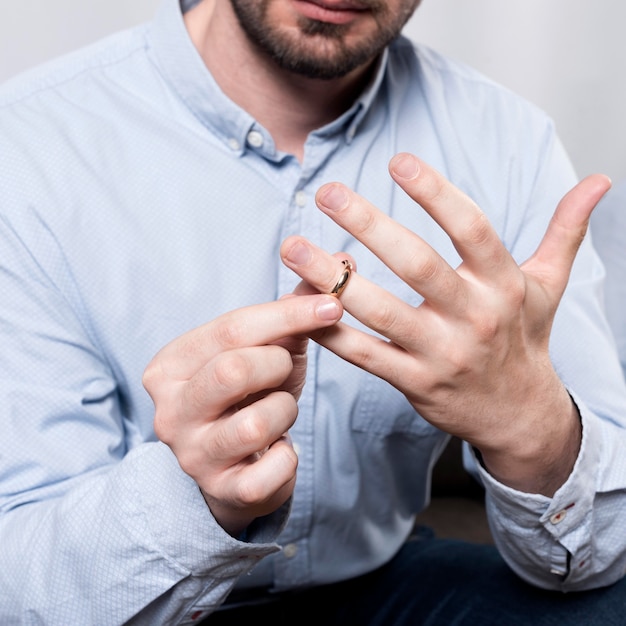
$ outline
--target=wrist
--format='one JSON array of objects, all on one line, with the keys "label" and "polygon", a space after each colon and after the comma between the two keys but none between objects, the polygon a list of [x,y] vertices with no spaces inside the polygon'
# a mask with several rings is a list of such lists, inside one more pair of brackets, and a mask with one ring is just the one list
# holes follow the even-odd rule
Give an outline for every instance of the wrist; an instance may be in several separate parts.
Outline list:
[{"label": "wrist", "polygon": [[519,491],[544,495],[550,498],[565,483],[572,471],[579,454],[582,437],[582,426],[579,412],[570,395],[562,388],[563,393],[559,395],[551,410],[544,410],[533,419],[521,420],[523,427],[512,430],[511,436],[507,441],[496,446],[488,445],[475,446],[480,461],[485,469],[499,482]]}]

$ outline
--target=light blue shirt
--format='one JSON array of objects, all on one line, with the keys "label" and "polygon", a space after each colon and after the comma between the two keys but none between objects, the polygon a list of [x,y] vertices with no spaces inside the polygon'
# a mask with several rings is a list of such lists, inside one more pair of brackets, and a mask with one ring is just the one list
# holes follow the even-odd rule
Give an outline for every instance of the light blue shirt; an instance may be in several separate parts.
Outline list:
[{"label": "light blue shirt", "polygon": [[[0,624],[24,624],[185,624],[219,606],[234,585],[268,585],[275,590],[334,581],[363,573],[390,559],[412,529],[414,515],[428,504],[430,471],[448,438],[416,415],[399,391],[314,345],[293,439],[299,454],[298,480],[288,521],[286,507],[251,526],[245,543],[229,536],[215,523],[194,482],[182,472],[169,449],[154,439],[152,404],[140,381],[145,365],[165,343],[233,308],[269,301],[292,290],[298,279],[279,262],[278,246],[287,235],[301,233],[331,252],[345,250],[358,260],[359,272],[417,305],[421,299],[314,206],[314,193],[323,182],[341,180],[433,244],[453,265],[459,261],[449,240],[418,206],[391,182],[386,164],[397,151],[412,151],[427,160],[477,201],[520,263],[536,249],[558,199],[575,183],[575,175],[550,122],[541,111],[470,70],[400,38],[383,57],[375,82],[343,117],[308,136],[303,163],[277,150],[268,132],[221,93],[187,37],[177,0],[166,0],[153,22],[113,37],[7,84],[0,97]],[[600,302],[602,267],[588,240],[584,242],[554,327],[551,348],[555,366],[580,408],[584,435],[580,456],[569,479],[552,499],[512,491],[478,470],[486,487],[490,520],[498,546],[515,571],[534,584],[566,591],[607,584],[624,575],[626,542],[626,390]]]},{"label": "light blue shirt", "polygon": [[594,243],[602,260],[605,265],[607,274],[605,292],[606,314],[612,329],[615,335],[623,371],[626,377],[626,179],[617,182],[601,201],[592,215],[591,222],[591,229]]}]

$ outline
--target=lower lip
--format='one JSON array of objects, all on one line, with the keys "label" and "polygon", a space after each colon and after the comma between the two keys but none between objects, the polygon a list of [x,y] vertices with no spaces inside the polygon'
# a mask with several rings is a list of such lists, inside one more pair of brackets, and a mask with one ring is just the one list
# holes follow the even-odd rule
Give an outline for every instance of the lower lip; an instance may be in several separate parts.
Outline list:
[{"label": "lower lip", "polygon": [[367,10],[347,9],[332,9],[326,8],[312,2],[305,0],[294,0],[293,4],[302,15],[310,19],[323,22],[335,24],[347,24],[363,14]]}]

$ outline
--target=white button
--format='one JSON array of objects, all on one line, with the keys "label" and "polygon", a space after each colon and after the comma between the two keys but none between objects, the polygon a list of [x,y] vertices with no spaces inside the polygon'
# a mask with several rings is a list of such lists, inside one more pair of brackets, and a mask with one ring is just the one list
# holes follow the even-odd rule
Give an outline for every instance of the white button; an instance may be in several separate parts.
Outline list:
[{"label": "white button", "polygon": [[283,551],[284,556],[289,559],[293,558],[296,554],[298,550],[297,545],[292,543],[291,543],[284,546]]},{"label": "white button", "polygon": [[307,201],[307,197],[305,192],[301,190],[300,190],[296,192],[295,197],[295,202],[297,206],[301,208],[305,206]]},{"label": "white button", "polygon": [[550,516],[550,520],[552,524],[557,524],[561,522],[565,517],[567,512],[565,511],[567,510],[562,510]]},{"label": "white button", "polygon": [[263,145],[264,141],[263,135],[259,132],[253,130],[248,133],[247,137],[247,141],[249,145],[255,148],[259,148]]},{"label": "white button", "polygon": [[237,139],[233,138],[229,138],[228,143],[229,147],[234,151],[238,151],[240,149],[240,145]]}]

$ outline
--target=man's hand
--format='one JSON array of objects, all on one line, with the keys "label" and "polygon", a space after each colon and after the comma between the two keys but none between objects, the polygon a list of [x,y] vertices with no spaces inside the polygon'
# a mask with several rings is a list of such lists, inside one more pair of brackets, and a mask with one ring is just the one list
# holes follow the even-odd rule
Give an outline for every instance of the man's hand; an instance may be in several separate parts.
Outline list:
[{"label": "man's hand", "polygon": [[[551,495],[567,479],[577,456],[582,435],[578,412],[552,366],[548,351],[551,326],[594,206],[611,185],[607,177],[596,175],[586,178],[563,198],[536,253],[520,267],[515,262],[478,206],[431,167],[409,154],[398,154],[390,163],[390,175],[447,233],[463,261],[456,270],[416,234],[406,229],[338,182],[322,186],[316,197],[319,208],[365,245],[425,300],[415,308],[359,275],[354,273],[341,297],[345,309],[370,328],[390,340],[385,341],[343,324],[312,334],[314,339],[341,357],[386,380],[403,392],[423,417],[440,428],[469,442],[481,452],[486,467],[496,478],[520,490]],[[284,263],[314,288],[325,293],[341,270],[337,260],[299,236],[285,240],[281,250]]]},{"label": "man's hand", "polygon": [[230,534],[237,537],[255,518],[275,511],[291,496],[295,482],[297,457],[286,434],[297,417],[297,402],[305,380],[307,334],[336,323],[344,312],[338,300],[332,296],[313,295],[304,297],[288,297],[275,302],[248,307],[231,312],[178,338],[163,348],[145,370],[143,382],[155,405],[155,429],[157,436],[171,448],[183,470],[196,480],[215,519]]}]

